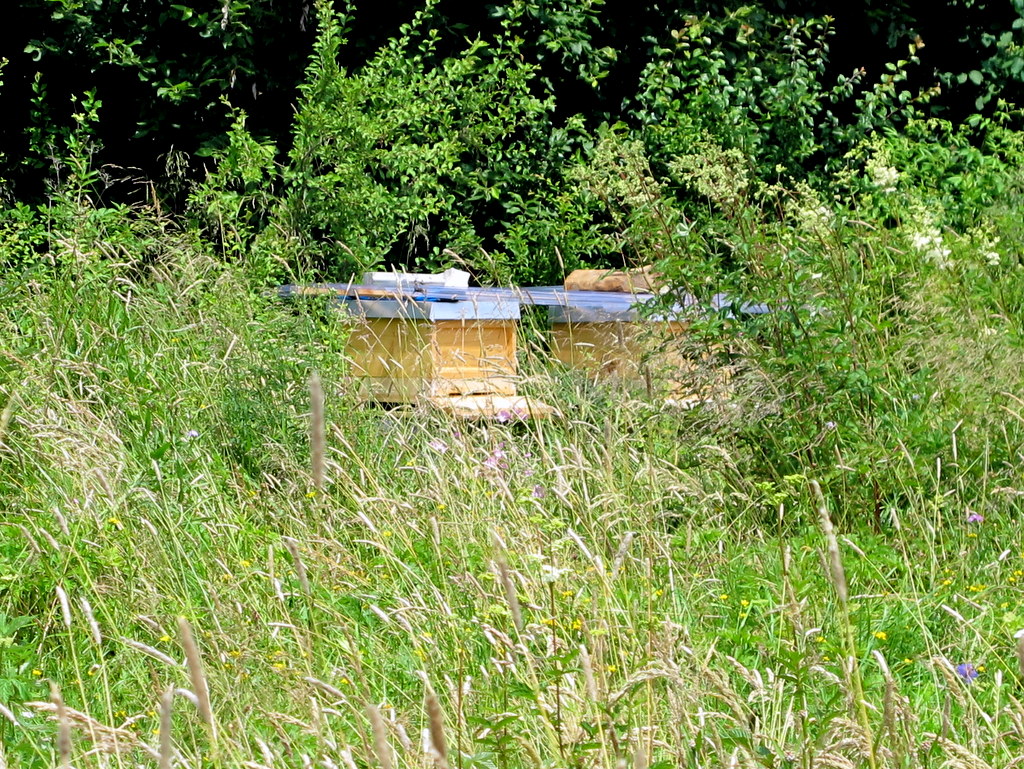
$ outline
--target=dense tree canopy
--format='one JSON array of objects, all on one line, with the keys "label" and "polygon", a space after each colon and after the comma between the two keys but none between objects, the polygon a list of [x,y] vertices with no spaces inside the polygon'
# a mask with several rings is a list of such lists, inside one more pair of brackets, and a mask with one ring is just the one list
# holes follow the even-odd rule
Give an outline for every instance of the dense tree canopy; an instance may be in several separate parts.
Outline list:
[{"label": "dense tree canopy", "polygon": [[[89,93],[101,104],[95,129],[100,161],[114,177],[143,176],[172,193],[183,174],[194,177],[205,154],[222,143],[234,107],[247,112],[249,130],[286,148],[299,87],[317,25],[312,3],[263,0],[105,2],[101,0],[25,0],[4,25],[2,52],[7,59],[0,96],[0,148],[7,196],[30,200],[45,192],[38,182],[58,176],[52,162]],[[519,0],[491,5],[440,2],[427,3],[427,22],[439,36],[429,55],[437,63],[463,49],[466,39],[489,38],[510,15],[518,17],[517,33],[523,37],[520,54],[541,68],[533,89],[554,99],[556,123],[578,114],[589,126],[629,119],[641,75],[690,15],[726,18],[744,8],[740,2],[633,3],[622,0]],[[921,63],[908,74],[906,89],[943,85],[943,94],[930,102],[929,112],[959,118],[972,110],[994,108],[996,98],[1020,99],[1024,56],[1021,52],[1022,1],[965,0],[838,3],[815,0],[766,0],[748,6],[745,24],[755,28],[781,18],[833,18],[834,33],[822,77],[825,82],[864,68],[864,83],[877,79],[887,63],[903,57],[907,43],[919,39]],[[341,5],[347,25],[339,63],[354,71],[366,65],[378,49],[423,7],[423,2]]]}]

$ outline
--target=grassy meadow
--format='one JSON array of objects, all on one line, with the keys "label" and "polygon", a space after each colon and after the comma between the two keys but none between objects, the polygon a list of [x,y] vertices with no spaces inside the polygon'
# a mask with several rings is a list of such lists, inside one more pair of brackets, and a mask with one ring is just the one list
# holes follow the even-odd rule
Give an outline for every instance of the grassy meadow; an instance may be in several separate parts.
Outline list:
[{"label": "grassy meadow", "polygon": [[[5,279],[0,297],[0,767],[483,767],[1010,767],[1024,764],[1023,540],[1019,513],[1021,455],[987,465],[999,442],[1014,447],[1022,402],[1004,398],[1002,437],[982,420],[953,426],[934,461],[906,444],[890,455],[885,502],[875,510],[834,477],[818,491],[823,468],[758,473],[737,423],[754,421],[769,395],[764,374],[740,362],[733,395],[685,412],[611,383],[598,384],[548,365],[536,343],[525,344],[523,389],[560,408],[563,416],[529,423],[461,423],[427,411],[389,411],[358,404],[345,377],[344,326],[319,303],[286,306],[241,266],[227,266],[184,235],[163,235],[164,249],[144,262],[112,247],[64,242],[61,265],[43,282],[29,272]],[[1016,369],[958,368],[960,377],[1017,377]],[[994,431],[981,449],[956,436],[972,427]],[[848,429],[839,417],[821,427],[820,443]],[[868,486],[835,449],[838,472]],[[310,384],[315,371],[324,392],[322,416]]]}]

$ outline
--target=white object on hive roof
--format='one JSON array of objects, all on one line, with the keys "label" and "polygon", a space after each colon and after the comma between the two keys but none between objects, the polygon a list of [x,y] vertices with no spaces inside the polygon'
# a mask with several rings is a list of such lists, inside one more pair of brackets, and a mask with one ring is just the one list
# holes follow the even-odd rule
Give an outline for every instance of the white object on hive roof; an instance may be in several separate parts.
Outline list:
[{"label": "white object on hive roof", "polygon": [[364,273],[362,281],[363,285],[374,287],[386,287],[407,290],[413,290],[420,286],[438,286],[446,288],[468,288],[470,274],[465,271],[451,268],[441,273],[435,274],[427,274],[396,272],[378,272]]}]

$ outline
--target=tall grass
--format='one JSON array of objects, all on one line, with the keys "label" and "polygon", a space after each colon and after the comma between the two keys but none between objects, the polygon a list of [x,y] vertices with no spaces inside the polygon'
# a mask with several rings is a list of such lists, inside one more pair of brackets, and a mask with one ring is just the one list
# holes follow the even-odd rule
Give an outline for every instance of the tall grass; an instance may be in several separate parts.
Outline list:
[{"label": "tall grass", "polygon": [[[907,492],[879,531],[832,489],[815,499],[815,469],[779,478],[757,477],[740,441],[729,440],[729,404],[683,413],[618,387],[527,364],[526,388],[558,405],[563,417],[524,424],[464,423],[419,410],[393,412],[359,405],[350,394],[341,353],[345,328],[316,305],[285,307],[250,284],[245,268],[224,266],[171,237],[150,264],[94,259],[87,270],[6,282],[0,305],[0,505],[0,765],[438,767],[657,766],[728,767],[1008,767],[1024,763],[1024,713],[1015,632],[1024,626],[1019,597],[1024,561],[1015,487],[985,488],[986,468],[962,465],[953,454]],[[950,511],[949,496],[990,500],[981,521]]]}]

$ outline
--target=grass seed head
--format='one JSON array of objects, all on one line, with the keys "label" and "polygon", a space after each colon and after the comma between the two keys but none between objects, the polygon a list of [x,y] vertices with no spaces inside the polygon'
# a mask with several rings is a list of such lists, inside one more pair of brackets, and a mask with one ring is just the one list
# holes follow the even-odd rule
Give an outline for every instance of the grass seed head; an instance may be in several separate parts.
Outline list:
[{"label": "grass seed head", "polygon": [[51,701],[55,707],[58,730],[56,746],[58,756],[61,767],[70,767],[71,761],[71,728],[64,702],[58,686],[51,682]]},{"label": "grass seed head", "polygon": [[443,719],[438,699],[435,693],[431,692],[426,695],[426,705],[428,720],[429,737],[435,760],[438,769],[449,769],[447,744],[445,739]]},{"label": "grass seed head", "polygon": [[381,769],[392,769],[392,755],[390,746],[387,739],[387,728],[378,708],[374,704],[367,705],[367,711],[373,736],[373,749]]},{"label": "grass seed head", "polygon": [[194,639],[191,627],[183,616],[178,618],[179,637],[185,652],[190,679],[200,715],[203,721],[213,730],[214,722],[207,681],[202,665],[200,653]]},{"label": "grass seed head", "polygon": [[159,756],[158,763],[159,769],[170,769],[172,762],[172,744],[171,740],[172,722],[172,713],[174,694],[174,687],[169,687],[161,697],[160,706],[159,745]]},{"label": "grass seed head", "polygon": [[315,372],[311,375],[309,384],[311,405],[310,432],[310,449],[311,469],[314,487],[319,494],[323,493],[325,482],[325,434],[324,393],[319,375]]}]

